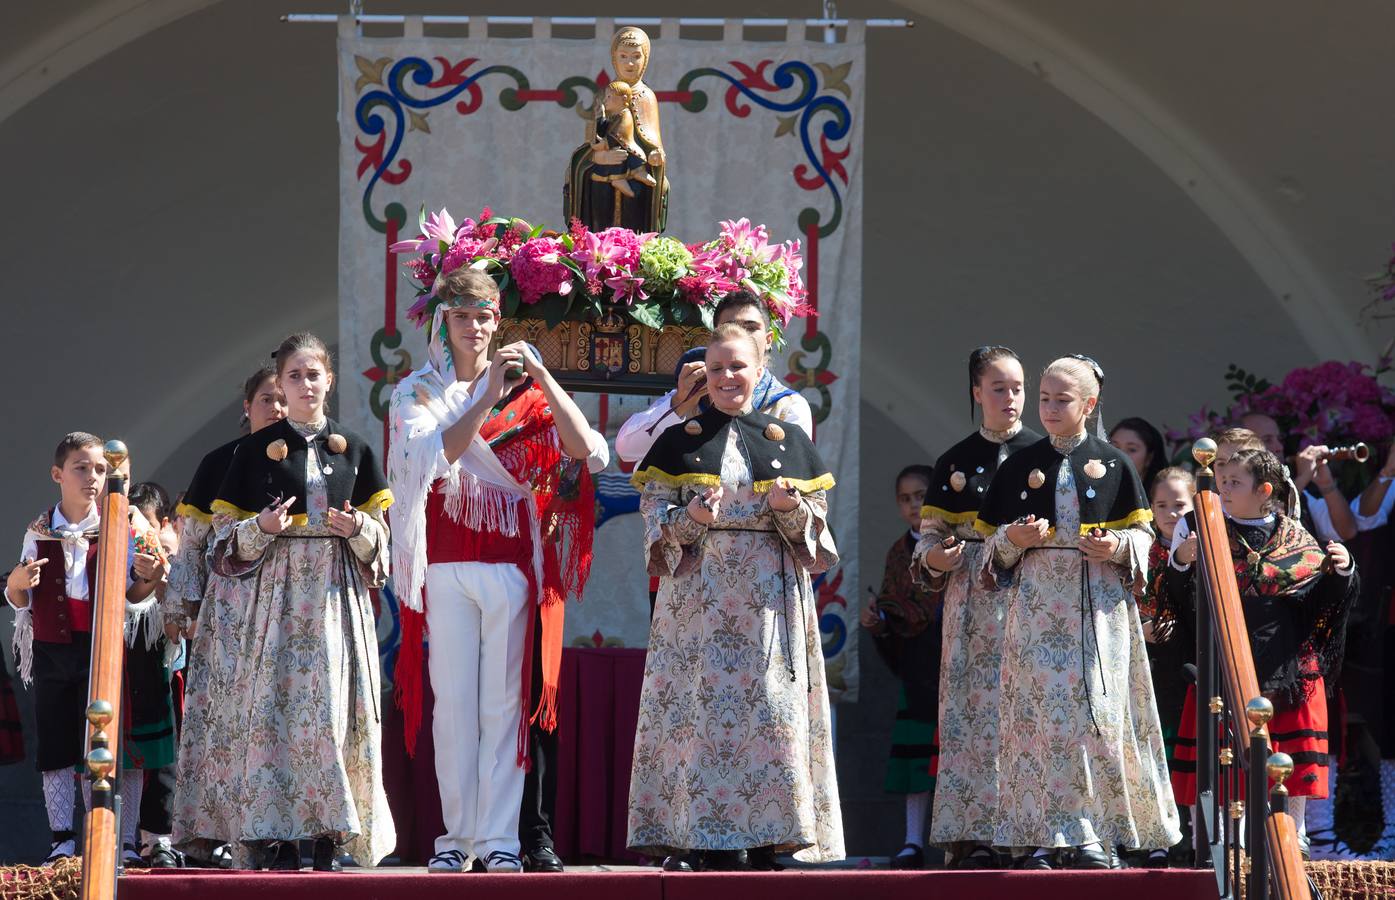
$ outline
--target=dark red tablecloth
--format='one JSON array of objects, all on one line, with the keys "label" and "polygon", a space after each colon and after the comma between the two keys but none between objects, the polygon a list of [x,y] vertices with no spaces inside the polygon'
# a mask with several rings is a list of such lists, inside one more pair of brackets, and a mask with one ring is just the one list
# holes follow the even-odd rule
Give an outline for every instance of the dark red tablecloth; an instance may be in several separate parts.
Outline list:
[{"label": "dark red tablecloth", "polygon": [[585,857],[630,861],[644,858],[626,851],[628,796],[635,733],[646,650],[625,648],[566,648],[563,652],[560,686],[558,779],[554,839],[557,852],[566,859]]},{"label": "dark red tablecloth", "polygon": [[[557,853],[570,860],[586,857],[629,862],[642,858],[625,851],[629,780],[645,656],[644,649],[612,648],[564,648],[560,684],[558,782],[553,830]],[[423,671],[423,718],[415,758],[405,757],[401,713],[389,703],[384,711],[383,730],[384,780],[398,834],[397,855],[406,863],[421,864],[434,853],[434,839],[444,831],[434,767],[434,746],[430,724],[434,697],[428,672]]]}]

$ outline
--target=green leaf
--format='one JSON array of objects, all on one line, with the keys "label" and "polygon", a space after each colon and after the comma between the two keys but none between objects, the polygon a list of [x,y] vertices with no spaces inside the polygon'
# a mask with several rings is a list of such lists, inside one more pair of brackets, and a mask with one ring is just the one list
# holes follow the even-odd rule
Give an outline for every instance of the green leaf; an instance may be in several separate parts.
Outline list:
[{"label": "green leaf", "polygon": [[544,297],[539,303],[534,305],[533,311],[544,319],[549,329],[554,328],[564,321],[570,306],[570,298],[552,294]]},{"label": "green leaf", "polygon": [[521,296],[518,291],[514,290],[501,294],[501,313],[504,318],[513,318],[517,316],[521,302]]},{"label": "green leaf", "polygon": [[669,317],[674,324],[682,324],[685,320],[691,310],[690,305],[682,302],[675,302],[668,307],[669,311]]},{"label": "green leaf", "polygon": [[425,223],[427,215],[426,204],[422,204],[419,210],[418,223],[418,234],[424,234],[425,230]]},{"label": "green leaf", "polygon": [[710,331],[715,329],[714,315],[715,311],[714,306],[710,304],[702,304],[698,306],[698,313],[704,326]]},{"label": "green leaf", "polygon": [[[569,252],[574,251],[574,240],[570,234],[561,234],[558,239],[564,248]],[[563,262],[568,262],[572,264],[572,268],[579,272],[580,270],[576,265],[574,261],[568,259]]]},{"label": "green leaf", "polygon": [[662,328],[664,323],[661,309],[658,304],[650,303],[638,303],[628,307],[628,313],[632,319],[642,325],[656,329]]},{"label": "green leaf", "polygon": [[533,239],[539,237],[546,229],[546,225],[540,225],[531,229],[528,233],[528,239]]}]

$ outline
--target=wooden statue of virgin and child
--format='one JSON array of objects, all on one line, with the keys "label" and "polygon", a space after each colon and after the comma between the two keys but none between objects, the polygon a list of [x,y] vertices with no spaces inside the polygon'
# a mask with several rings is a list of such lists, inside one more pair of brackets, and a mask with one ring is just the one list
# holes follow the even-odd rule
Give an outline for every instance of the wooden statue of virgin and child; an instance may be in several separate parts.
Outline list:
[{"label": "wooden statue of virgin and child", "polygon": [[624,27],[615,33],[610,47],[614,78],[598,92],[593,116],[588,123],[587,140],[572,153],[564,193],[565,221],[576,218],[593,231],[619,226],[639,232],[662,232],[666,224],[669,184],[666,174],[666,159],[661,139],[657,96],[642,80],[650,59],[650,41],[645,31],[635,27]]}]

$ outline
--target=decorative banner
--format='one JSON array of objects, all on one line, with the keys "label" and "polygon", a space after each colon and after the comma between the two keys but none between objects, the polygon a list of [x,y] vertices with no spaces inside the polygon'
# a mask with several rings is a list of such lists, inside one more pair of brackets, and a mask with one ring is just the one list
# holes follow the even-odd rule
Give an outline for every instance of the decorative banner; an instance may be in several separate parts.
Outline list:
[{"label": "decorative banner", "polygon": [[[653,29],[652,59],[643,80],[657,93],[671,189],[667,234],[688,242],[709,239],[723,220],[745,217],[769,227],[771,241],[802,240],[806,282],[818,317],[791,323],[788,348],[772,364],[777,375],[803,393],[815,412],[817,444],[838,479],[830,501],[842,565],[817,580],[817,600],[831,695],[846,702],[857,697],[856,628],[859,464],[858,452],[861,255],[861,169],[864,45],[861,27],[854,24],[847,43],[745,42],[731,25],[723,41],[677,40],[674,21],[666,38]],[[598,89],[609,82],[611,25],[602,23],[594,40],[473,38],[362,38],[340,25],[340,417],[363,435],[387,433],[383,420],[394,382],[425,361],[424,337],[403,318],[415,292],[388,245],[415,234],[418,209],[447,207],[458,219],[475,216],[486,206],[564,231],[562,191],[570,153],[590,136],[590,117]],[[613,466],[600,480],[596,565],[583,603],[569,608],[567,642],[645,646],[650,613],[633,494]],[[648,398],[577,397],[607,436]],[[389,590],[379,628],[388,672],[396,656],[397,616]]]}]

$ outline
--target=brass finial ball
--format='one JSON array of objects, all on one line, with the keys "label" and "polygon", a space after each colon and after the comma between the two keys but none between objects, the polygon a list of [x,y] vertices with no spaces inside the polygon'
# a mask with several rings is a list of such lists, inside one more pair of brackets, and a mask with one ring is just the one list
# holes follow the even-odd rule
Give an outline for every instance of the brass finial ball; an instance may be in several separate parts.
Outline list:
[{"label": "brass finial ball", "polygon": [[1248,720],[1255,727],[1266,725],[1272,718],[1274,714],[1274,708],[1272,702],[1261,696],[1252,699],[1246,704],[1245,713]]},{"label": "brass finial ball", "polygon": [[1216,458],[1218,450],[1216,442],[1210,438],[1204,437],[1193,443],[1192,454],[1197,463],[1204,468],[1209,468]]},{"label": "brass finial ball", "polygon": [[112,720],[114,711],[111,704],[107,701],[98,699],[89,704],[86,710],[86,718],[91,725],[98,728],[103,728]]},{"label": "brass finial ball", "polygon": [[113,754],[107,748],[96,748],[87,754],[86,763],[89,773],[94,780],[103,780],[114,771],[115,762]]},{"label": "brass finial ball", "polygon": [[1269,778],[1277,784],[1283,784],[1292,774],[1294,767],[1294,762],[1291,756],[1283,752],[1275,752],[1269,756],[1266,762],[1266,771]]},{"label": "brass finial ball", "polygon": [[110,470],[115,472],[128,458],[128,450],[123,441],[113,439],[106,442],[103,448],[103,454]]}]

